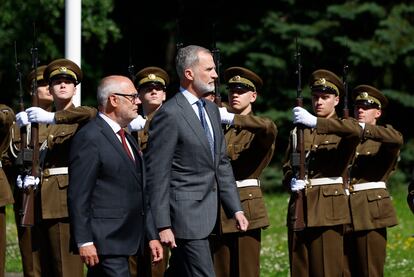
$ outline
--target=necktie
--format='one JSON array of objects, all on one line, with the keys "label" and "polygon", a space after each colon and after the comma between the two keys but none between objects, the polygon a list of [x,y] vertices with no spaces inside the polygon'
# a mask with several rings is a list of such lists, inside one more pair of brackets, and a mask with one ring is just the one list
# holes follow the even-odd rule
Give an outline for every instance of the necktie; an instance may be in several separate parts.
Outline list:
[{"label": "necktie", "polygon": [[127,144],[126,140],[125,133],[124,129],[121,128],[117,133],[120,135],[122,143],[124,149],[127,153],[131,160],[135,160],[134,159],[130,150]]},{"label": "necktie", "polygon": [[214,145],[213,138],[208,126],[203,108],[205,105],[204,99],[199,99],[196,103],[199,111],[199,115],[201,123],[202,126],[204,130],[208,140],[210,148],[213,157],[214,159]]}]

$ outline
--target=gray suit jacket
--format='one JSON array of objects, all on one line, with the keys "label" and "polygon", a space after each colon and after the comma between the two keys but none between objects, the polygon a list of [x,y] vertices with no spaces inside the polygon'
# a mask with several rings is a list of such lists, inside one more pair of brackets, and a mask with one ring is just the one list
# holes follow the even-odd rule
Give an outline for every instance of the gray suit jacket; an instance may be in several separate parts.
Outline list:
[{"label": "gray suit jacket", "polygon": [[198,118],[188,101],[180,92],[175,95],[158,110],[151,123],[149,131],[148,147],[145,156],[147,171],[147,189],[150,199],[150,204],[155,224],[158,229],[167,227],[171,227],[176,237],[182,239],[199,239],[206,238],[212,231],[216,222],[219,204],[219,197],[228,217],[232,217],[236,211],[242,210],[231,166],[227,157],[225,143],[220,121],[220,116],[217,106],[211,102],[207,101],[205,108],[211,122],[214,134],[215,156],[213,161],[206,135]]}]

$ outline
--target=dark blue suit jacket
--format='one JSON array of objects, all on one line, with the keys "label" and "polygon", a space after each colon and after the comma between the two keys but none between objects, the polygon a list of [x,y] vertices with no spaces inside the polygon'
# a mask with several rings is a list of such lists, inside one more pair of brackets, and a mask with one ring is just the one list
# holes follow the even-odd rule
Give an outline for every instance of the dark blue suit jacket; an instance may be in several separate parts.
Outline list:
[{"label": "dark blue suit jacket", "polygon": [[75,243],[94,242],[99,255],[134,255],[146,239],[158,239],[158,234],[155,229],[149,206],[144,193],[145,181],[144,160],[136,142],[128,133],[127,138],[133,150],[136,161],[131,160],[123,148],[121,143],[111,128],[101,117],[97,116],[81,129],[75,136],[71,145],[69,171],[68,205],[73,239]]}]

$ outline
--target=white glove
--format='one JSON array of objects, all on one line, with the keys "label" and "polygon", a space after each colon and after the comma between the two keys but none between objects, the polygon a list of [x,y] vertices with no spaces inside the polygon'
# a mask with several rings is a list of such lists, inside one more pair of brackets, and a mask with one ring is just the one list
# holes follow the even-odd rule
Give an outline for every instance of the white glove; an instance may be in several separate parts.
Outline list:
[{"label": "white glove", "polygon": [[31,123],[28,120],[28,114],[24,111],[23,111],[16,114],[16,123],[19,128],[29,125]]},{"label": "white glove", "polygon": [[357,123],[360,125],[363,130],[365,129],[365,124],[366,123],[362,122]]},{"label": "white glove", "polygon": [[22,189],[23,185],[23,181],[20,174],[19,176],[18,174],[16,181],[16,186],[20,189]]},{"label": "white glove", "polygon": [[33,187],[35,190],[40,182],[40,180],[37,176],[35,179],[35,177],[30,175],[26,175],[23,182],[23,188]]},{"label": "white glove", "polygon": [[221,123],[231,125],[233,124],[235,114],[227,111],[226,107],[220,107],[219,110],[221,119]]},{"label": "white glove", "polygon": [[138,131],[143,129],[145,125],[146,121],[141,115],[137,115],[139,116],[137,117],[131,121],[128,125],[128,128],[130,132],[134,131]]},{"label": "white glove", "polygon": [[296,107],[292,109],[293,113],[293,123],[296,124],[302,124],[311,128],[315,128],[317,124],[317,117],[309,113],[308,111],[301,107]]},{"label": "white glove", "polygon": [[303,189],[306,187],[306,184],[304,180],[296,179],[297,178],[292,178],[290,183],[291,189],[291,191],[295,192]]},{"label": "white glove", "polygon": [[27,115],[28,113],[28,118],[29,122],[33,123],[50,124],[55,124],[55,113],[49,112],[39,107],[31,107],[27,109],[26,108]]}]

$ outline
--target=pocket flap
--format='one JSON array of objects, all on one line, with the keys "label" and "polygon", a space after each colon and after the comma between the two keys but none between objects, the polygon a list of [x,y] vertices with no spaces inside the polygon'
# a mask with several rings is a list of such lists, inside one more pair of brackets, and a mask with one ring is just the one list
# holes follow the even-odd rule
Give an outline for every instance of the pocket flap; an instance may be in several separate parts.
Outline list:
[{"label": "pocket flap", "polygon": [[385,198],[389,198],[390,196],[388,191],[384,189],[381,189],[377,190],[368,190],[367,193],[367,197],[368,201],[375,201],[380,200]]},{"label": "pocket flap", "polygon": [[245,188],[239,189],[240,200],[242,201],[245,200],[250,199],[263,198],[262,192],[260,188],[258,187],[252,187],[254,188],[248,187],[250,188]]},{"label": "pocket flap", "polygon": [[338,186],[332,185],[327,185],[329,186],[324,186],[322,187],[323,195],[326,196],[341,196],[345,195],[345,193],[343,189],[338,188]]},{"label": "pocket flap", "polygon": [[175,193],[175,200],[202,200],[203,198],[203,193],[200,191],[181,191]]}]

